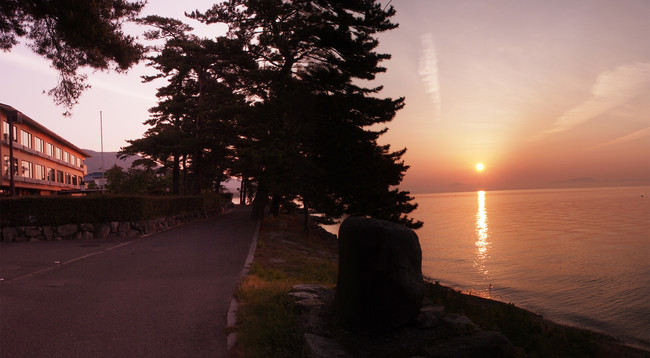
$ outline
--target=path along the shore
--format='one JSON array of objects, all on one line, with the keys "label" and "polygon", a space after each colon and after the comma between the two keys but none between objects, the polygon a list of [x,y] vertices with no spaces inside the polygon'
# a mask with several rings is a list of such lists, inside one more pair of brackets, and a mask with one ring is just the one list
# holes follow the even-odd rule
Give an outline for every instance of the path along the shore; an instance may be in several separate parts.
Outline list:
[{"label": "path along the shore", "polygon": [[249,208],[239,207],[223,215],[188,224],[142,238],[47,242],[9,243],[0,246],[0,357],[223,357],[226,353],[226,319],[228,308],[257,228],[257,223],[251,220]]}]

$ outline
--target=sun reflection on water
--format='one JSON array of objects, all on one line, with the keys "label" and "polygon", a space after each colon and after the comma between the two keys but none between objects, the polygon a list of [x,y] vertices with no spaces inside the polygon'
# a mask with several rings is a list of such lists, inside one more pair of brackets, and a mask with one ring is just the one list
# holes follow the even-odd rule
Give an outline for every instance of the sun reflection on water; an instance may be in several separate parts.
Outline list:
[{"label": "sun reflection on water", "polygon": [[[476,249],[476,254],[474,262],[474,266],[477,271],[484,276],[484,279],[488,280],[488,270],[486,266],[486,262],[489,257],[490,242],[488,241],[489,237],[487,212],[485,204],[485,191],[478,191],[478,209],[476,215],[475,231],[476,235],[476,239],[475,243]],[[486,293],[489,297],[491,289],[491,283]]]}]

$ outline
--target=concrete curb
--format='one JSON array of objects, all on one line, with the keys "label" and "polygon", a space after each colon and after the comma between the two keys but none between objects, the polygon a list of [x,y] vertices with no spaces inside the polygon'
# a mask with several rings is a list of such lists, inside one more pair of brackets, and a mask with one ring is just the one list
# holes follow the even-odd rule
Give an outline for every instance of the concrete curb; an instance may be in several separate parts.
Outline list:
[{"label": "concrete curb", "polygon": [[[262,221],[258,220],[255,225],[257,225],[249,251],[246,259],[237,285],[239,285],[244,277],[248,274],[251,264],[253,260],[257,244],[257,242]],[[233,292],[227,315],[227,327],[235,327],[236,323],[238,304],[237,300]],[[237,332],[231,332],[226,336],[227,351],[230,352],[235,345],[237,340]]]}]

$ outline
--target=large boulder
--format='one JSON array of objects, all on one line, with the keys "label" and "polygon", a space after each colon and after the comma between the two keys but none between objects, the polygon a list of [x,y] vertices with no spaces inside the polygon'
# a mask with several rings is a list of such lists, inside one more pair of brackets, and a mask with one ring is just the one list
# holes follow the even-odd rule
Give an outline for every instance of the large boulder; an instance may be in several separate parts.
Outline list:
[{"label": "large boulder", "polygon": [[382,333],[415,320],[420,310],[424,293],[424,287],[421,267],[422,253],[418,238],[414,231],[396,223],[375,219],[355,217],[349,217],[341,225],[339,232],[339,267],[338,280],[335,298],[335,309],[338,316],[350,329],[370,333]]}]

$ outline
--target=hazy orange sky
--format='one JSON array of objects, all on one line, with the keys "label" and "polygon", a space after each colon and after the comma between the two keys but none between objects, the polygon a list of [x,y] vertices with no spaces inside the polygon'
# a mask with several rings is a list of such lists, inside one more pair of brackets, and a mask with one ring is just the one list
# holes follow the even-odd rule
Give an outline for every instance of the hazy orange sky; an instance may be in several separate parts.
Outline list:
[{"label": "hazy orange sky", "polygon": [[[650,0],[590,0],[524,1],[516,0],[454,1],[446,0],[430,1],[392,0],[400,28],[380,36],[381,51],[393,54],[386,73],[377,78],[385,87],[384,96],[406,96],[406,106],[389,126],[391,130],[381,139],[397,149],[407,147],[406,161],[411,167],[401,188],[415,192],[544,187],[551,185],[580,185],[588,180],[571,181],[576,178],[592,178],[591,185],[650,184]],[[2,79],[0,102],[11,105],[82,148],[100,150],[99,111],[104,111],[104,151],[114,151],[126,144],[124,140],[138,138],[147,129],[141,123],[148,118],[147,109],[155,104],[155,89],[162,83],[142,84],[138,76],[154,73],[141,63],[126,75],[89,72],[92,89],[83,95],[70,118],[61,117],[63,109],[53,105],[51,98],[41,92],[56,85],[56,73],[46,63],[23,45],[8,53],[0,53]],[[143,13],[181,18],[183,11],[207,9],[214,1],[173,2],[150,0]],[[213,25],[200,30],[201,35],[219,34],[222,29]],[[127,30],[136,35],[144,30],[131,24]],[[485,163],[485,170],[479,174],[474,168],[477,162]]]}]

